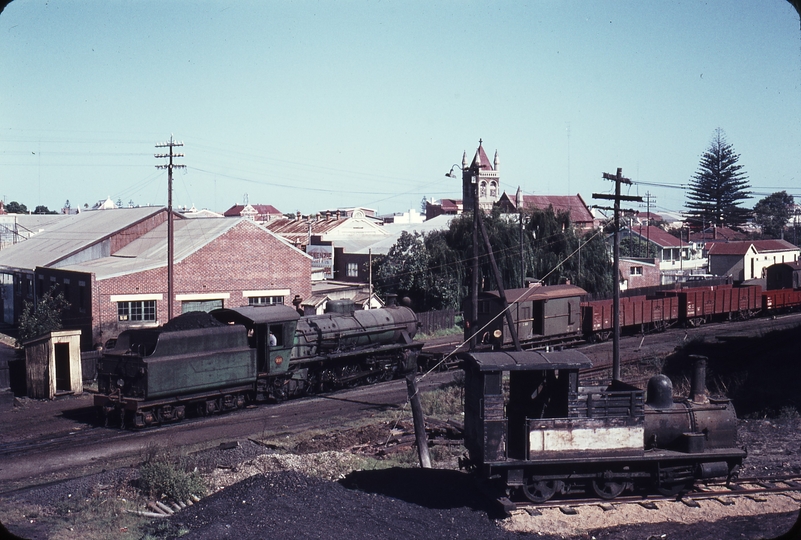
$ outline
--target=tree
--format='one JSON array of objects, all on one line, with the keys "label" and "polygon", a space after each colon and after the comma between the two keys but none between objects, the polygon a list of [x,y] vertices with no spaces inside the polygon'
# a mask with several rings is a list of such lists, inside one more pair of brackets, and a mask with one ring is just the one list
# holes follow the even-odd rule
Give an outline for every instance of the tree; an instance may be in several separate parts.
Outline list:
[{"label": "tree", "polygon": [[16,201],[12,201],[5,206],[7,212],[10,213],[21,214],[25,214],[28,212],[27,207],[23,204],[19,203]]},{"label": "tree", "polygon": [[51,287],[38,301],[33,302],[25,301],[19,321],[18,333],[19,333],[18,341],[20,345],[24,342],[49,332],[59,330],[61,326],[61,315],[63,311],[69,308],[69,304],[61,292],[54,296],[55,287]]},{"label": "tree", "polygon": [[740,202],[749,197],[747,177],[738,163],[740,156],[734,152],[733,146],[727,142],[722,128],[716,128],[709,147],[703,154],[697,171],[690,181],[690,190],[687,196],[687,215],[694,228],[702,229],[709,225],[736,227],[745,223],[748,217],[748,210],[739,206]]},{"label": "tree", "polygon": [[42,205],[38,205],[35,209],[33,213],[36,214],[56,214],[57,212],[49,210],[47,206]]},{"label": "tree", "polygon": [[755,221],[762,229],[764,235],[776,238],[781,237],[786,224],[792,215],[792,211],[794,203],[793,196],[788,194],[786,191],[780,191],[772,194],[760,200],[753,208]]},{"label": "tree", "polygon": [[[549,284],[571,282],[592,293],[605,294],[612,291],[613,283],[609,252],[600,232],[590,232],[581,239],[575,233],[567,212],[554,213],[553,209],[533,210],[522,219],[525,227],[521,234],[518,214],[501,214],[497,208],[483,219],[505,290],[521,287],[524,277],[533,277]],[[384,296],[389,293],[410,297],[414,310],[458,308],[469,293],[471,282],[469,269],[473,255],[471,214],[462,214],[451,221],[448,230],[430,232],[424,235],[403,233],[384,258],[372,261],[376,290]],[[497,284],[482,238],[479,247],[479,282],[484,290],[497,290]]]},{"label": "tree", "polygon": [[425,310],[426,278],[428,271],[428,255],[422,234],[416,232],[412,234],[404,231],[383,259],[374,262],[374,273],[377,289],[383,293],[394,293],[401,297],[407,296],[411,299],[414,310]]}]

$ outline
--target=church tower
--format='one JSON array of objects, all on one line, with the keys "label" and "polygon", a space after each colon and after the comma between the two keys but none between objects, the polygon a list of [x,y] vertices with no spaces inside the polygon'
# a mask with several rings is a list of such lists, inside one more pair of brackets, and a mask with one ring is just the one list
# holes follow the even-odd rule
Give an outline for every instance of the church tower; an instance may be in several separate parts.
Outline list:
[{"label": "church tower", "polygon": [[472,212],[474,203],[474,196],[477,184],[479,208],[485,212],[490,212],[493,206],[500,199],[499,160],[497,149],[492,163],[491,163],[482,146],[483,142],[480,138],[479,146],[471,163],[467,166],[466,151],[463,155],[462,165],[463,173],[463,208],[465,212]]}]

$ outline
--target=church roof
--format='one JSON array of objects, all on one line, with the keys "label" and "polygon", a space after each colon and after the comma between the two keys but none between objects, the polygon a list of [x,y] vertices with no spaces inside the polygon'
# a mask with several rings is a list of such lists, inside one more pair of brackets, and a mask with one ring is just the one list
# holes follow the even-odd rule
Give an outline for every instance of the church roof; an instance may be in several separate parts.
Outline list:
[{"label": "church roof", "polygon": [[485,152],[482,145],[480,144],[477,150],[471,165],[471,167],[478,165],[480,169],[484,169],[493,170],[492,164]]}]

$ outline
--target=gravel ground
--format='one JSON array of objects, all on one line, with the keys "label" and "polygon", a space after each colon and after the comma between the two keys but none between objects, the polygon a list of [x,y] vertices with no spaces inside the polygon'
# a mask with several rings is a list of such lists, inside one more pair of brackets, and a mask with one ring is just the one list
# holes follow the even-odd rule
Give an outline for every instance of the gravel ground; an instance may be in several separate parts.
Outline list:
[{"label": "gravel ground", "polygon": [[[801,494],[794,499],[776,495],[761,502],[745,501],[734,507],[713,506],[692,509],[678,502],[661,503],[658,511],[620,506],[608,514],[596,509],[581,509],[578,516],[562,515],[558,510],[544,511],[538,517],[519,512],[510,518],[501,518],[467,475],[453,469],[416,469],[396,468],[352,472],[343,477],[361,457],[342,450],[288,455],[248,441],[234,448],[210,450],[190,457],[216,492],[170,518],[153,520],[148,531],[154,538],[220,539],[225,538],[325,538],[330,540],[364,538],[448,538],[491,539],[534,538],[546,540],[565,539],[612,539],[629,540],[686,539],[690,540],[732,538],[753,539],[774,538],[789,530],[797,516]],[[112,471],[16,493],[2,501],[19,508],[39,508],[36,520],[16,515],[0,518],[20,537],[35,540],[51,538],[82,538],[79,515],[75,516],[75,530],[55,532],[44,518],[47,513],[62,515],[82,500],[109,501],[122,506],[136,498],[136,469],[131,468]],[[740,441],[752,449],[742,475],[770,477],[801,469],[801,419],[790,418],[775,420],[740,420]],[[122,531],[125,523],[112,525]]]},{"label": "gravel ground", "polygon": [[[582,510],[575,516],[561,514],[559,510],[543,511],[539,517],[520,512],[509,518],[499,518],[466,475],[452,468],[433,470],[408,469],[356,470],[364,457],[348,450],[386,434],[386,427],[369,426],[359,431],[339,430],[298,444],[287,453],[245,440],[230,449],[216,448],[189,457],[206,476],[214,493],[170,518],[153,520],[148,529],[151,538],[219,539],[224,538],[324,538],[329,539],[394,538],[545,539],[692,540],[734,538],[754,540],[776,538],[791,529],[801,506],[801,493],[763,497],[758,501],[743,498],[728,508],[718,503],[703,503],[700,509],[689,508],[679,502],[659,503],[659,509],[647,511],[635,505],[620,505],[606,514],[597,507]],[[801,472],[801,420],[798,416],[796,383],[800,368],[786,359],[797,358],[797,348],[772,339],[771,358],[749,359],[761,368],[743,377],[730,349],[720,354],[729,369],[725,372],[709,352],[711,370],[736,382],[745,395],[757,388],[765,390],[774,401],[766,408],[764,394],[738,424],[739,443],[750,450],[740,476],[768,477]],[[135,468],[128,468],[0,496],[0,519],[19,537],[35,540],[50,538],[86,538],[82,513],[65,520],[65,513],[86,511],[87,505],[111,504],[131,508],[137,497]],[[128,522],[123,513],[93,538],[142,538],[125,533]],[[763,411],[780,411],[778,418],[764,419]],[[58,529],[54,529],[50,516],[59,516]],[[801,539],[798,533],[782,540]]]}]

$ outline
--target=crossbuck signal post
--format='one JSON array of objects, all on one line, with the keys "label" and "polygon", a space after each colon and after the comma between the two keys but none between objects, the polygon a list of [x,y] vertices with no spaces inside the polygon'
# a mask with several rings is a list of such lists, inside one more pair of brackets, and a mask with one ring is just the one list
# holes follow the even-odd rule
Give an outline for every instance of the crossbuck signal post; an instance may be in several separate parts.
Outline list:
[{"label": "crossbuck signal post", "polygon": [[185,157],[183,153],[174,153],[174,147],[181,147],[184,143],[175,141],[172,135],[169,142],[160,143],[156,144],[155,148],[167,148],[170,150],[165,154],[154,154],[157,159],[169,158],[168,164],[155,165],[160,169],[167,169],[168,173],[168,205],[167,209],[168,239],[167,269],[168,279],[167,304],[167,321],[172,320],[173,309],[174,287],[173,265],[174,255],[174,225],[172,203],[172,176],[174,168],[185,168],[187,165],[183,165],[174,164],[173,158]]},{"label": "crossbuck signal post", "polygon": [[638,196],[627,196],[621,195],[621,184],[632,184],[631,180],[622,176],[622,168],[618,168],[616,174],[603,173],[603,178],[615,182],[615,195],[601,194],[593,194],[593,198],[614,201],[613,269],[613,366],[612,379],[617,381],[621,379],[620,366],[620,312],[619,255],[620,201],[631,201],[642,202],[642,198]]}]

